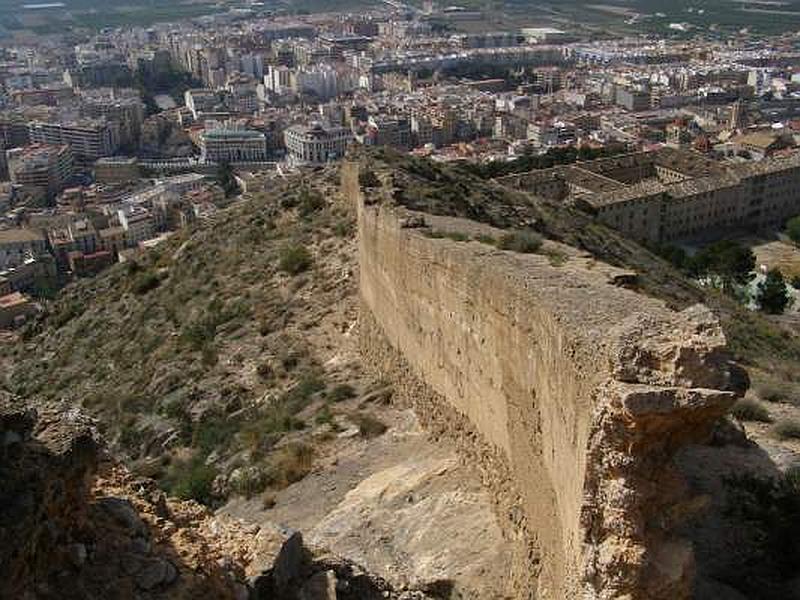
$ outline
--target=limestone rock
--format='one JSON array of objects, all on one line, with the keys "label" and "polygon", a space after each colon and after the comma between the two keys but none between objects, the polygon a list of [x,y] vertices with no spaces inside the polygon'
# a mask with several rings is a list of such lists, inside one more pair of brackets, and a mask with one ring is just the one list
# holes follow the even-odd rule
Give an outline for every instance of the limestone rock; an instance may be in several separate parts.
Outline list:
[{"label": "limestone rock", "polygon": [[253,542],[255,560],[248,565],[246,573],[258,598],[283,598],[288,592],[292,583],[297,581],[307,560],[307,555],[300,532],[275,526],[270,527],[264,526],[257,533]]}]

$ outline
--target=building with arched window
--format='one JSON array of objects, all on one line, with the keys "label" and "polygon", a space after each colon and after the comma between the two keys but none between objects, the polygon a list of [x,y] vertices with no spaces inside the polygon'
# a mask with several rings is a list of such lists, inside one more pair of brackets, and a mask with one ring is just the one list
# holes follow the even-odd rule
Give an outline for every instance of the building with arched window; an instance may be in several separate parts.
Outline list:
[{"label": "building with arched window", "polygon": [[201,160],[205,162],[228,163],[265,162],[267,158],[267,147],[265,134],[256,130],[233,129],[215,129],[206,131],[200,135]]}]

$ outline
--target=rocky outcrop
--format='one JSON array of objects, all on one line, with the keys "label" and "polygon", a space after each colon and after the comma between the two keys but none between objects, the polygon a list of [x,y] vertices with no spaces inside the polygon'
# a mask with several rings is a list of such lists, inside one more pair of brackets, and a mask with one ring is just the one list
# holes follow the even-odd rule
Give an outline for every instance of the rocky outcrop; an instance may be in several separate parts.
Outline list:
[{"label": "rocky outcrop", "polygon": [[[696,509],[671,461],[677,448],[707,436],[741,390],[744,380],[728,361],[723,334],[710,312],[700,305],[676,312],[660,301],[623,287],[631,275],[567,247],[555,248],[559,257],[501,251],[460,235],[425,235],[438,225],[436,216],[418,214],[394,203],[395,189],[360,189],[357,164],[344,167],[343,189],[358,207],[363,349],[367,361],[382,376],[396,381],[399,392],[421,413],[421,420],[435,432],[456,439],[466,455],[480,467],[493,491],[509,536],[519,539],[521,561],[514,574],[519,597],[609,599],[678,599],[690,597],[693,563],[691,545],[675,533],[675,526]],[[448,218],[448,231],[473,231],[476,223]],[[405,226],[411,222],[425,222],[431,227]]]},{"label": "rocky outcrop", "polygon": [[425,600],[425,593],[396,591],[387,582],[352,563],[322,550],[309,550],[300,533],[267,523],[252,525],[210,511],[199,504],[167,498],[151,479],[136,477],[106,454],[91,421],[77,411],[56,407],[30,408],[5,395],[0,398],[0,543],[0,597],[25,599],[102,598],[188,598],[298,600]]},{"label": "rocky outcrop", "polygon": [[82,528],[87,521],[87,502],[90,480],[97,466],[98,445],[89,423],[76,413],[39,412],[19,405],[3,394],[0,398],[0,521],[0,562],[2,569],[0,580],[0,597],[25,597],[39,591],[29,586],[46,578],[53,557],[60,553],[64,562],[81,563],[85,558],[85,549],[70,536],[71,531]]}]

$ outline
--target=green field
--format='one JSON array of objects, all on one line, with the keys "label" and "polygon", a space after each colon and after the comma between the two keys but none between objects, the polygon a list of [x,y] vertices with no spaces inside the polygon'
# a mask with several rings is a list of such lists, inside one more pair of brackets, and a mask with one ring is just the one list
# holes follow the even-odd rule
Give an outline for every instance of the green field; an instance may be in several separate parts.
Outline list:
[{"label": "green field", "polygon": [[[773,33],[800,29],[800,0],[785,0],[776,2],[725,0],[640,0],[627,2],[618,0],[577,0],[567,1],[545,0],[536,3],[526,0],[506,0],[506,10],[512,13],[529,14],[536,12],[548,15],[556,22],[604,26],[620,31],[633,30],[679,35],[668,27],[670,23],[688,23],[694,27],[689,33],[707,32],[713,24],[718,30],[727,31],[747,28],[754,32]],[[631,24],[630,19],[638,15]]]},{"label": "green field", "polygon": [[[753,32],[767,34],[800,30],[800,0],[503,0],[463,0],[455,4],[468,8],[486,10],[487,20],[483,22],[452,23],[456,28],[501,29],[540,25],[553,25],[558,27],[621,35],[627,33],[644,32],[676,37],[685,37],[714,30],[724,33],[746,28]],[[242,3],[182,0],[169,2],[153,0],[108,0],[100,4],[93,0],[63,0],[65,8],[33,11],[21,9],[27,0],[0,0],[0,24],[12,30],[26,29],[41,33],[57,32],[72,27],[97,28],[123,26],[146,26],[157,22],[178,21],[223,11]],[[379,0],[273,0],[265,7],[287,13],[349,12],[386,6]],[[669,29],[670,23],[686,23],[692,26],[687,34]],[[413,0],[411,4],[420,5],[421,1]]]}]

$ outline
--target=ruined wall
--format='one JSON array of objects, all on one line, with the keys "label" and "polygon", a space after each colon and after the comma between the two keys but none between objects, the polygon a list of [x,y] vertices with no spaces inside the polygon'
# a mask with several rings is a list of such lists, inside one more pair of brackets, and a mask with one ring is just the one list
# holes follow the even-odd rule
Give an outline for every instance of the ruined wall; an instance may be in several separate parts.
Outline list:
[{"label": "ruined wall", "polygon": [[677,599],[689,597],[693,564],[690,544],[673,536],[670,528],[689,508],[680,479],[670,463],[675,448],[704,434],[735,398],[729,387],[723,335],[711,314],[700,306],[675,314],[657,300],[611,285],[619,270],[576,255],[557,267],[545,256],[503,252],[485,244],[427,237],[419,227],[419,218],[391,202],[386,190],[361,191],[355,163],[343,170],[343,190],[358,206],[363,348],[367,362],[397,383],[432,431],[452,437],[482,470],[494,493],[504,521],[530,550],[526,556],[530,577],[516,573],[520,598],[535,591],[539,598],[618,598]]}]

